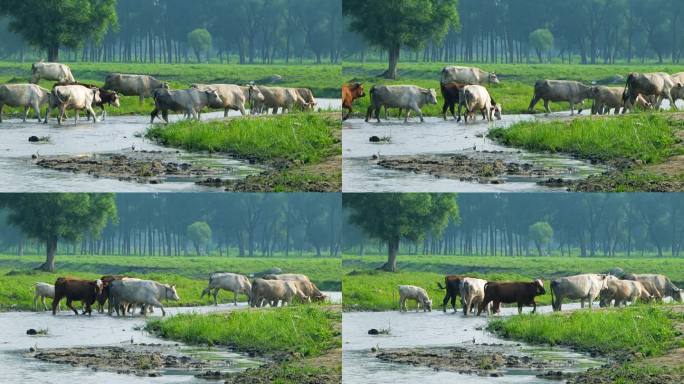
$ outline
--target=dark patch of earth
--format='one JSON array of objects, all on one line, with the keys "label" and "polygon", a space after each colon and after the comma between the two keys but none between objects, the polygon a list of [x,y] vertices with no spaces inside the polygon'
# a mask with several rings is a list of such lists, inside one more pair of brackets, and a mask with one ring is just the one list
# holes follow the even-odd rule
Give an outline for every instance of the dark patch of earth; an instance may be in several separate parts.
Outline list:
[{"label": "dark patch of earth", "polygon": [[504,182],[503,178],[510,176],[537,178],[551,178],[558,177],[574,170],[570,169],[546,167],[525,162],[519,162],[511,160],[510,153],[498,152],[486,152],[482,151],[469,155],[417,155],[384,157],[378,161],[378,165],[389,169],[427,174],[442,178],[458,179],[462,181],[476,182],[490,184],[498,184]]}]

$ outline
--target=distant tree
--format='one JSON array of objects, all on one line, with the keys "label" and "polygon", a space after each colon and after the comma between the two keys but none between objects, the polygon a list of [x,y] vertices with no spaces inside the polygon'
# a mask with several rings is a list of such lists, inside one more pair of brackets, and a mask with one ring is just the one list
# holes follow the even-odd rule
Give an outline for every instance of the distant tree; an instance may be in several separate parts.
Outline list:
[{"label": "distant tree", "polygon": [[189,46],[193,49],[198,63],[201,62],[201,53],[205,52],[207,56],[207,61],[209,58],[209,52],[211,48],[212,44],[212,37],[208,30],[203,28],[199,28],[192,31],[188,34],[188,42]]},{"label": "distant tree", "polygon": [[530,226],[529,230],[529,234],[530,238],[534,243],[538,251],[539,257],[544,255],[543,248],[549,244],[553,236],[553,230],[551,226],[548,222],[540,222],[535,223]]},{"label": "distant tree", "polygon": [[537,55],[540,63],[544,62],[542,54],[549,51],[553,48],[554,42],[554,37],[552,33],[547,29],[543,28],[544,29],[538,29],[530,33],[529,38],[531,46],[534,48]]},{"label": "distant tree", "polygon": [[349,216],[350,222],[358,226],[366,232],[368,236],[386,242],[388,247],[388,261],[378,269],[393,272],[397,270],[396,259],[400,240],[404,238],[414,242],[422,239],[427,232],[439,237],[451,220],[458,221],[459,212],[455,194],[441,194],[414,193],[410,194],[351,194],[343,196],[343,203],[345,207],[350,209]]},{"label": "distant tree", "polygon": [[370,43],[388,50],[389,54],[389,61],[388,68],[382,76],[392,79],[397,78],[397,66],[402,46],[414,49],[419,47],[430,39],[439,40],[443,39],[451,27],[456,28],[460,26],[457,9],[458,0],[394,0],[390,2],[383,0],[344,0],[343,5],[343,14],[351,17],[350,28],[364,36]]},{"label": "distant tree", "polygon": [[35,269],[51,272],[55,271],[55,256],[58,243],[60,239],[72,242],[81,238],[84,234],[89,233],[93,236],[98,236],[110,220],[116,220],[117,212],[114,194],[74,193],[63,193],[33,194],[26,194],[7,194],[0,197],[0,205],[9,209],[8,222],[20,228],[27,236],[44,242],[46,246],[46,261]]},{"label": "distant tree", "polygon": [[81,46],[84,41],[89,39],[95,42],[100,43],[109,28],[117,25],[116,0],[2,0],[0,4],[0,14],[4,14],[10,17],[9,29],[23,36],[25,40],[31,44],[47,51],[49,61],[59,61],[59,46],[74,48]]},{"label": "distant tree", "polygon": [[203,221],[198,221],[191,224],[187,227],[187,235],[190,240],[193,244],[198,255],[202,256],[202,248],[206,249],[207,246],[211,240],[212,236],[212,232],[211,228],[207,222]]}]

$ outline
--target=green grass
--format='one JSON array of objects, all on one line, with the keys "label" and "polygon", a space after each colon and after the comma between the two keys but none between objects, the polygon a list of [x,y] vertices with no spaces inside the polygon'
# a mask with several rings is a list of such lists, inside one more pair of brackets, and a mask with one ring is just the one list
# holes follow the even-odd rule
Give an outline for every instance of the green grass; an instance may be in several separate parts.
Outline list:
[{"label": "green grass", "polygon": [[681,123],[670,122],[663,114],[637,114],[628,116],[606,117],[589,119],[582,118],[565,121],[543,122],[536,121],[516,123],[508,129],[498,128],[490,131],[490,136],[508,146],[520,147],[533,151],[563,152],[572,154],[579,157],[607,161],[618,159],[640,160],[644,163],[660,163],[675,153],[673,148],[677,141],[674,135],[675,129],[681,128]]},{"label": "green grass", "polygon": [[183,121],[164,126],[153,126],[148,131],[147,136],[164,144],[193,151],[226,152],[238,157],[266,161],[276,159],[283,159],[305,164],[316,163],[329,156],[342,154],[337,136],[342,123],[330,116],[307,113],[296,113],[294,114],[264,117],[206,121],[202,122],[190,121]]},{"label": "green grass", "polygon": [[[228,83],[243,84],[253,81],[258,82],[275,74],[282,76],[283,80],[276,85],[287,87],[306,87],[312,89],[316,97],[329,98],[339,98],[341,85],[340,65],[300,65],[296,64],[284,65],[248,65],[226,64],[172,64],[88,63],[64,63],[70,66],[77,81],[90,84],[103,85],[106,75],[113,72],[151,75],[161,80],[169,81],[172,89],[184,89],[194,83]],[[31,63],[0,62],[0,83],[25,83],[31,80]],[[148,115],[154,108],[153,101],[149,98],[141,105],[137,97],[124,96],[121,101],[121,108],[107,108],[108,114],[115,115]],[[55,82],[41,80],[39,84],[50,90]],[[5,108],[5,113],[17,114],[19,110],[12,108]]]},{"label": "green grass", "polygon": [[[410,84],[437,90],[439,104],[423,107],[423,112],[431,116],[440,116],[443,101],[439,89],[439,81],[442,67],[450,65],[475,66],[487,71],[494,71],[502,82],[497,85],[487,85],[493,98],[502,105],[504,114],[526,113],[533,94],[534,82],[540,79],[575,80],[589,84],[593,81],[599,81],[615,75],[625,76],[631,72],[660,72],[675,73],[684,71],[684,66],[662,65],[615,65],[517,64],[427,63],[399,62],[399,77],[396,81],[383,79],[376,77],[386,69],[386,63],[369,63],[345,62],[342,71],[344,82],[354,79],[364,82],[367,91],[375,84]],[[355,102],[354,109],[356,114],[364,116],[369,103],[369,96]],[[551,103],[552,111],[570,110],[568,103]],[[536,107],[536,111],[543,112],[543,106],[540,102]],[[591,102],[585,100],[585,110],[589,109]]]},{"label": "green grass", "polygon": [[[31,270],[44,259],[40,256],[25,256],[20,258],[15,256],[0,255],[0,310],[33,310],[33,287],[36,282],[45,282],[52,283],[60,276],[70,276],[94,279],[106,274],[120,274],[149,279],[176,285],[181,300],[177,302],[168,302],[168,306],[189,306],[206,305],[213,303],[213,299],[206,296],[200,301],[200,294],[207,285],[209,275],[215,271],[228,271],[247,275],[274,267],[280,267],[286,272],[307,274],[321,290],[340,290],[340,260],[333,258],[296,257],[292,258],[200,257],[72,256],[57,256],[57,273],[40,272]],[[219,295],[219,302],[227,303],[232,302],[233,293],[222,291]],[[239,296],[239,301],[246,301],[246,296]]]},{"label": "green grass", "polygon": [[146,329],[162,337],[181,341],[191,344],[225,345],[240,351],[247,351],[262,354],[288,354],[297,353],[303,356],[318,356],[327,350],[341,347],[340,332],[341,313],[314,306],[296,306],[267,310],[238,311],[225,313],[201,314],[183,314],[160,320],[155,319],[148,321]]},{"label": "green grass", "polygon": [[387,259],[383,256],[356,256],[344,255],[343,260],[343,283],[344,309],[352,311],[363,310],[378,311],[398,309],[397,285],[402,284],[416,285],[425,288],[433,302],[433,308],[440,308],[445,292],[437,288],[436,281],[442,283],[446,274],[462,274],[494,281],[529,281],[535,278],[542,278],[547,289],[547,294],[535,298],[538,304],[551,304],[551,298],[548,286],[551,278],[586,273],[594,273],[605,272],[614,267],[622,267],[626,272],[639,273],[661,273],[670,277],[677,286],[684,285],[684,260],[671,258],[627,258],[623,257],[609,258],[600,257],[590,258],[568,257],[529,257],[455,256],[419,256],[399,255],[398,260],[398,273],[372,271]]},{"label": "green grass", "polygon": [[523,315],[489,321],[488,329],[506,338],[525,341],[531,343],[569,346],[582,351],[595,351],[602,354],[637,353],[643,356],[659,356],[678,344],[676,340],[677,333],[674,327],[675,321],[684,320],[681,314],[674,314],[666,309],[644,306],[635,306],[626,308],[597,311],[576,311],[569,313],[558,313],[543,315]]}]

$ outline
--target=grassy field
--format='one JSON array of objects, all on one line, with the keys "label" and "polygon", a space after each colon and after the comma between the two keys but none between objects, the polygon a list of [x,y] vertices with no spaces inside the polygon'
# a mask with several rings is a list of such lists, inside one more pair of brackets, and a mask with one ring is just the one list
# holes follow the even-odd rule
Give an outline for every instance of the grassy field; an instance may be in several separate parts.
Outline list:
[{"label": "grassy field", "polygon": [[465,256],[398,256],[398,274],[373,270],[385,260],[385,256],[352,256],[344,255],[343,260],[343,283],[344,309],[351,311],[367,310],[372,311],[397,310],[399,306],[396,286],[402,284],[416,285],[425,288],[433,301],[433,307],[440,309],[445,292],[437,287],[437,282],[443,283],[445,274],[462,274],[494,281],[530,281],[536,278],[542,278],[547,289],[547,294],[536,298],[537,303],[551,305],[551,296],[548,287],[550,278],[577,274],[605,272],[614,267],[622,267],[626,272],[641,273],[662,273],[667,275],[679,286],[684,285],[684,260],[669,258],[601,258],[557,257],[511,257]]},{"label": "grassy field", "polygon": [[[161,80],[169,81],[172,89],[183,89],[194,83],[224,83],[245,84],[251,82],[264,85],[272,75],[280,75],[282,79],[277,86],[294,87],[306,87],[311,89],[317,97],[339,98],[341,85],[340,66],[334,65],[248,65],[226,64],[175,64],[83,63],[68,63],[76,80],[85,83],[103,85],[106,75],[110,73],[149,74]],[[0,62],[0,83],[25,83],[31,80],[31,63]],[[135,114],[148,115],[154,108],[153,101],[147,98],[143,104],[139,103],[138,97],[123,96],[120,109],[108,108],[108,115],[126,115]],[[41,80],[39,84],[50,90],[55,82]],[[16,113],[16,109],[6,108],[5,113]]]},{"label": "grassy field", "polygon": [[[424,107],[422,112],[432,116],[441,115],[443,101],[439,89],[440,74],[443,67],[450,65],[477,66],[486,71],[495,72],[500,80],[500,84],[488,85],[492,97],[503,106],[503,114],[526,113],[533,94],[535,81],[541,79],[574,80],[590,84],[594,81],[599,82],[617,75],[624,76],[631,72],[659,72],[676,73],[684,70],[684,66],[662,65],[605,65],[521,64],[474,64],[452,63],[418,63],[400,62],[398,80],[388,80],[376,77],[386,69],[386,63],[369,63],[345,62],[342,72],[343,81],[355,80],[364,82],[367,91],[373,84],[410,84],[437,90],[438,104]],[[354,109],[359,116],[364,115],[369,104],[369,96],[355,102]],[[568,103],[551,103],[552,111],[570,110]],[[543,102],[536,105],[536,112],[543,112]],[[585,110],[589,109],[591,102],[585,102]],[[624,86],[623,82],[614,86]]]},{"label": "grassy field", "polygon": [[341,314],[339,307],[301,306],[296,305],[284,308],[237,311],[225,313],[179,315],[161,320],[149,320],[146,327],[147,330],[162,337],[197,345],[216,345],[227,346],[235,350],[267,357],[275,361],[264,366],[228,376],[226,383],[318,383],[322,384],[339,383],[341,379]]},{"label": "grassy field", "polygon": [[[0,310],[33,310],[33,287],[36,282],[54,282],[58,276],[70,276],[94,279],[106,274],[120,274],[149,279],[176,285],[181,301],[167,303],[171,306],[193,306],[211,304],[213,299],[206,296],[200,301],[200,294],[207,285],[209,275],[215,271],[228,271],[247,275],[278,267],[287,272],[307,274],[322,290],[340,290],[340,260],[332,258],[295,257],[289,258],[185,257],[84,256],[57,256],[57,273],[38,272],[31,269],[43,260],[43,256],[25,256],[20,258],[15,256],[0,255]],[[221,291],[219,298],[220,302],[227,303],[232,302],[233,293]],[[240,296],[238,300],[245,301],[246,296]]]},{"label": "grassy field", "polygon": [[531,151],[541,151],[570,153],[580,158],[597,160],[605,162],[617,159],[639,160],[644,163],[660,163],[675,154],[675,132],[682,129],[682,122],[669,120],[662,114],[637,114],[627,116],[573,119],[568,121],[540,122],[520,122],[506,129],[498,128],[491,131],[489,136],[508,146],[521,147]]},{"label": "grassy field", "polygon": [[578,350],[600,353],[604,355],[637,353],[642,356],[659,356],[677,345],[676,340],[677,332],[674,327],[675,323],[684,320],[681,314],[676,314],[666,309],[647,306],[633,306],[633,307],[595,311],[576,311],[568,313],[556,313],[545,315],[523,315],[489,321],[488,329],[506,338],[524,341],[535,344],[564,345]]}]

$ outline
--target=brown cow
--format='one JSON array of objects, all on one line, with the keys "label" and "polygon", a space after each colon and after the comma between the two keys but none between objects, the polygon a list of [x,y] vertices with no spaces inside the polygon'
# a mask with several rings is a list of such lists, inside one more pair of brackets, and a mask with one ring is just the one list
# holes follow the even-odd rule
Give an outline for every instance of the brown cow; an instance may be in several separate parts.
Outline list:
[{"label": "brown cow", "polygon": [[457,117],[455,110],[455,106],[459,104],[460,97],[459,99],[460,92],[464,85],[456,83],[450,83],[446,84],[440,84],[441,91],[444,101],[442,112],[445,122],[447,119],[446,113],[448,108],[451,114],[457,122],[461,120],[460,113]]},{"label": "brown cow", "polygon": [[[461,284],[463,280],[467,276],[457,275],[446,275],[444,281],[444,286],[437,282],[438,287],[442,290],[446,290],[446,294],[443,300],[443,312],[446,312],[446,307],[448,302],[451,301],[451,305],[455,313],[456,311],[456,297],[460,295]],[[463,300],[461,297],[461,303],[463,307]]]},{"label": "brown cow", "polygon": [[348,119],[352,112],[352,105],[354,100],[365,96],[364,88],[362,83],[355,82],[350,84],[344,84],[342,87],[342,108],[348,110],[347,114],[343,116],[343,120]]},{"label": "brown cow", "polygon": [[517,303],[519,315],[521,314],[523,305],[532,305],[533,309],[532,313],[536,313],[536,303],[534,299],[536,296],[545,294],[543,283],[539,278],[531,282],[490,282],[485,285],[485,297],[479,306],[477,315],[479,316],[483,309],[485,309],[489,303],[493,301],[495,312],[499,309],[500,303]]},{"label": "brown cow", "polygon": [[66,303],[69,308],[73,310],[77,316],[78,312],[72,305],[72,301],[80,301],[86,306],[83,314],[87,313],[91,316],[92,312],[91,306],[97,299],[98,295],[102,295],[103,284],[101,280],[84,280],[75,278],[61,277],[55,281],[55,295],[52,304],[52,311],[54,316],[61,299],[66,297]]}]

